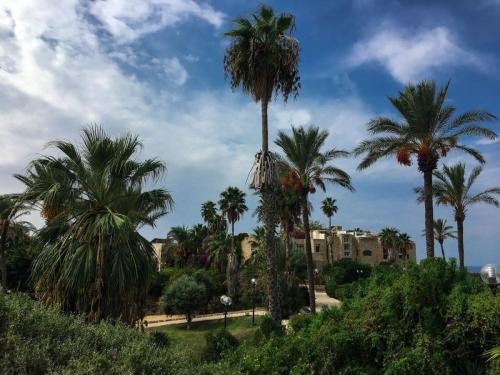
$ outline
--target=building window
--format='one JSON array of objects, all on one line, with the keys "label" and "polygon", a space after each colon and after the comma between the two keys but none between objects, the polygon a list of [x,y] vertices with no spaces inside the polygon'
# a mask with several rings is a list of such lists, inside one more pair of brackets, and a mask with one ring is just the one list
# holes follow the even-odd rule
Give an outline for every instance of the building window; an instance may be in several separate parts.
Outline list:
[{"label": "building window", "polygon": [[343,236],[343,241],[344,253],[344,257],[349,257],[351,256],[350,247],[350,237],[348,236]]},{"label": "building window", "polygon": [[318,253],[320,252],[320,244],[315,244],[315,252]]},{"label": "building window", "polygon": [[372,251],[370,250],[364,250],[362,254],[364,255],[362,256],[368,256],[366,257],[372,256]]}]

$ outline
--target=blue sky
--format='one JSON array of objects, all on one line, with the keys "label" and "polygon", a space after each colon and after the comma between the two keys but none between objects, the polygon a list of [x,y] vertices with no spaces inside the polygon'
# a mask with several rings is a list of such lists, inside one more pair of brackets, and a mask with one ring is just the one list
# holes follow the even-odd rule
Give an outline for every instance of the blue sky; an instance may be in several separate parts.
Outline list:
[{"label": "blue sky", "polygon": [[[143,230],[147,237],[164,236],[173,225],[191,225],[200,221],[199,211],[202,201],[217,200],[219,192],[231,184],[248,191],[248,204],[252,211],[257,200],[245,186],[245,180],[260,142],[260,115],[258,106],[239,92],[233,93],[224,79],[222,61],[227,41],[222,34],[231,27],[231,20],[254,10],[261,2],[245,0],[204,1],[200,0],[64,0],[57,2],[46,0],[5,0],[0,6],[0,192],[19,191],[22,187],[11,176],[21,171],[31,159],[44,151],[45,142],[57,138],[77,140],[82,125],[100,123],[112,134],[131,131],[140,135],[145,145],[141,157],[160,157],[170,169],[160,185],[170,190],[176,202],[175,211],[161,220],[156,228]],[[328,145],[350,150],[365,137],[367,120],[378,115],[396,116],[387,101],[387,96],[396,95],[405,83],[423,79],[452,80],[448,98],[459,110],[484,109],[500,116],[500,23],[500,0],[462,1],[382,1],[372,0],[306,1],[268,1],[278,11],[292,12],[296,17],[296,36],[302,45],[301,66],[302,89],[298,98],[285,105],[279,100],[270,106],[271,137],[289,126],[314,124],[330,131]],[[358,227],[374,230],[393,225],[409,233],[416,242],[418,257],[424,256],[423,237],[423,208],[415,203],[412,188],[422,182],[416,168],[401,167],[393,160],[387,160],[364,172],[355,171],[358,160],[346,159],[338,164],[351,173],[357,192],[351,193],[330,186],[326,193],[319,192],[311,198],[314,206],[313,219],[327,222],[317,206],[326,195],[338,199],[339,211],[333,222],[347,228]],[[466,264],[500,263],[499,238],[500,209],[478,205],[469,211],[465,224]],[[482,151],[489,161],[476,187],[500,186],[500,145],[468,138],[466,142]],[[249,212],[237,226],[237,230],[250,231],[256,224]],[[471,166],[475,163],[464,155],[452,153],[445,161],[449,163],[465,161]],[[438,207],[435,215],[453,221],[450,209]],[[451,241],[446,245],[449,256],[456,256],[455,243]]]}]

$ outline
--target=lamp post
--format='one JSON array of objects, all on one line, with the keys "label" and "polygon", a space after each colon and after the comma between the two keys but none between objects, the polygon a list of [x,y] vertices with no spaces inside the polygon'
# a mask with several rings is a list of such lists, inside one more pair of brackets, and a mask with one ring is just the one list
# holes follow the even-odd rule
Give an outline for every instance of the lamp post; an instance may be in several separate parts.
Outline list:
[{"label": "lamp post", "polygon": [[253,279],[252,277],[251,282],[253,288],[252,305],[252,327],[255,323],[255,305],[256,289],[257,281],[254,277]]},{"label": "lamp post", "polygon": [[220,301],[221,303],[224,307],[224,329],[226,329],[227,325],[227,314],[229,306],[232,304],[232,300],[231,297],[224,295],[223,294],[220,298]]},{"label": "lamp post", "polygon": [[496,264],[486,264],[481,268],[480,272],[480,276],[483,282],[489,286],[492,291],[493,295],[496,295],[497,286],[500,284],[500,270],[494,265]]},{"label": "lamp post", "polygon": [[317,284],[318,280],[319,271],[318,268],[315,268],[313,272],[314,272],[315,280],[315,284]]}]

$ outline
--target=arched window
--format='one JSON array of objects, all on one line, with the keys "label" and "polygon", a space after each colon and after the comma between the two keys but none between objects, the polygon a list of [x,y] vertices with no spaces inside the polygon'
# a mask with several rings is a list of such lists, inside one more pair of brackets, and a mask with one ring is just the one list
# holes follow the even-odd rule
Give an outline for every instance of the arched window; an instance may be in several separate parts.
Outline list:
[{"label": "arched window", "polygon": [[372,251],[370,250],[364,250],[362,253],[363,256],[372,256]]}]

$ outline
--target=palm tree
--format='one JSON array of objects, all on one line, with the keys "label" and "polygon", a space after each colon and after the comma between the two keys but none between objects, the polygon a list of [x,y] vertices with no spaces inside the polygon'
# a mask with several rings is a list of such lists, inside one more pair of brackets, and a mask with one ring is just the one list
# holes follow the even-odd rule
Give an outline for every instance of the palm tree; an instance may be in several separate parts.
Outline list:
[{"label": "palm tree", "polygon": [[[322,204],[321,208],[323,212],[328,218],[329,222],[328,231],[328,236],[329,237],[332,225],[331,224],[331,217],[338,211],[338,207],[336,205],[336,200],[330,197],[326,197],[322,202]],[[327,237],[326,245],[327,244],[327,261],[330,265],[330,256],[329,241]]]},{"label": "palm tree", "polygon": [[400,233],[397,237],[396,242],[399,253],[402,256],[403,260],[403,266],[406,270],[408,255],[408,251],[411,247],[413,245],[413,241],[412,241],[410,236],[406,233]]},{"label": "palm tree", "polygon": [[437,91],[435,82],[423,81],[416,85],[410,84],[405,87],[398,97],[389,97],[389,100],[403,119],[399,122],[386,117],[379,117],[370,121],[368,125],[368,131],[374,138],[362,141],[354,150],[355,155],[366,154],[363,160],[358,166],[359,170],[367,168],[383,157],[395,155],[398,162],[403,165],[408,166],[412,165],[412,156],[416,157],[419,171],[423,174],[424,184],[426,251],[428,257],[434,257],[433,218],[432,175],[437,166],[439,159],[446,156],[450,150],[461,150],[471,155],[481,163],[485,162],[481,154],[476,150],[458,142],[462,136],[483,136],[493,140],[497,137],[496,133],[486,128],[479,126],[478,123],[495,119],[493,115],[483,111],[470,111],[454,117],[456,109],[453,105],[445,103],[449,82],[442,88]]},{"label": "palm tree", "polygon": [[325,182],[330,182],[352,191],[354,190],[350,177],[346,172],[329,164],[335,159],[347,156],[349,152],[333,149],[323,152],[322,149],[329,134],[326,130],[320,131],[318,127],[312,126],[306,129],[302,127],[292,127],[292,136],[280,131],[275,142],[285,154],[285,158],[281,162],[284,168],[288,170],[289,174],[283,183],[285,189],[297,192],[300,198],[302,218],[305,234],[305,243],[308,271],[308,277],[311,312],[315,312],[314,270],[312,257],[309,220],[309,208],[308,195],[316,190],[315,185],[325,191]]},{"label": "palm tree", "polygon": [[230,235],[225,232],[216,232],[212,237],[208,244],[209,262],[210,265],[213,266],[220,271],[223,272],[227,264],[228,255],[229,255],[232,249],[233,243],[233,239]]},{"label": "palm tree", "polygon": [[[461,268],[464,268],[464,260],[463,225],[469,206],[478,203],[486,203],[498,207],[499,203],[495,196],[496,194],[500,194],[500,188],[498,187],[487,189],[475,194],[471,194],[471,187],[479,176],[482,171],[481,165],[473,168],[468,178],[465,175],[465,164],[460,163],[452,166],[448,166],[444,165],[441,171],[434,171],[435,180],[433,189],[433,193],[436,198],[437,204],[451,206],[454,210],[455,220],[457,224],[457,235],[459,262]],[[418,201],[423,201],[423,188],[416,188],[415,190],[419,195]]]},{"label": "palm tree", "polygon": [[175,226],[170,229],[167,235],[167,251],[175,257],[177,263],[180,259],[180,264],[177,265],[183,267],[186,263],[193,250],[193,246],[191,233],[189,228],[185,226]]},{"label": "palm tree", "polygon": [[0,276],[0,289],[7,289],[7,252],[9,245],[19,233],[25,233],[25,228],[28,230],[32,228],[27,228],[28,223],[19,220],[21,216],[25,215],[28,212],[27,207],[19,198],[19,194],[6,194],[4,195],[0,195]]},{"label": "palm tree", "polygon": [[231,225],[231,230],[232,242],[231,251],[228,255],[227,273],[228,291],[229,295],[234,298],[237,294],[237,283],[236,279],[237,277],[238,267],[234,243],[234,232],[235,222],[239,220],[243,214],[248,209],[245,203],[245,193],[236,187],[229,187],[220,194],[219,206],[222,212],[227,218],[228,221]]},{"label": "palm tree", "polygon": [[211,201],[207,201],[201,205],[201,216],[205,223],[208,224],[214,219],[217,214],[217,207],[215,202]]},{"label": "palm tree", "polygon": [[379,236],[381,243],[382,247],[387,250],[387,254],[388,252],[386,263],[393,263],[395,260],[395,254],[398,247],[398,238],[400,234],[398,229],[390,227],[392,228],[384,228],[380,231]]},{"label": "palm tree", "polygon": [[434,239],[439,243],[443,259],[446,260],[444,248],[444,241],[448,238],[456,238],[456,231],[454,231],[452,226],[447,225],[447,221],[444,219],[438,219],[434,221]]},{"label": "palm tree", "polygon": [[154,265],[154,251],[151,244],[137,231],[144,225],[154,226],[157,219],[167,213],[173,206],[172,196],[164,189],[144,190],[145,183],[158,181],[165,170],[164,163],[155,159],[140,161],[133,158],[142,145],[137,137],[129,134],[111,139],[102,128],[95,126],[83,130],[81,146],[63,141],[56,141],[49,144],[59,152],[59,157],[43,156],[31,162],[25,175],[15,176],[27,186],[22,198],[39,209],[46,220],[45,226],[42,230],[43,248],[33,265],[33,281],[36,294],[42,301],[59,304],[67,309],[86,314],[90,320],[113,318],[132,323],[141,317]]},{"label": "palm tree", "polygon": [[277,174],[274,158],[268,147],[268,105],[274,95],[280,94],[286,102],[290,96],[297,97],[300,87],[300,79],[298,70],[300,49],[298,41],[291,36],[295,21],[293,16],[289,14],[282,14],[275,16],[271,7],[261,6],[258,11],[247,18],[239,18],[234,21],[235,28],[224,35],[233,39],[226,51],[224,59],[224,69],[226,77],[230,77],[232,90],[242,87],[243,93],[251,95],[254,100],[261,103],[262,148],[256,155],[251,186],[261,193],[264,210],[264,224],[266,235],[266,250],[268,265],[269,291],[268,289],[269,310],[271,317],[277,321],[281,319],[276,251],[275,244],[275,213],[273,205],[273,192],[276,184]]}]

